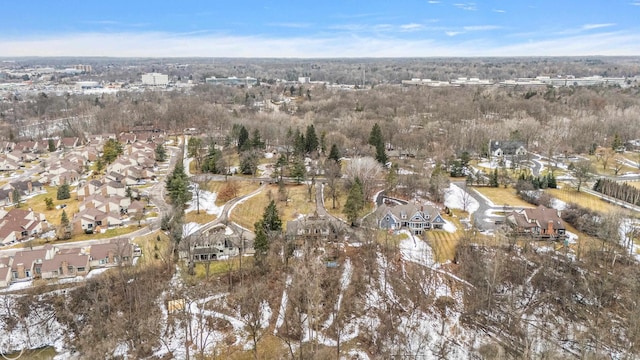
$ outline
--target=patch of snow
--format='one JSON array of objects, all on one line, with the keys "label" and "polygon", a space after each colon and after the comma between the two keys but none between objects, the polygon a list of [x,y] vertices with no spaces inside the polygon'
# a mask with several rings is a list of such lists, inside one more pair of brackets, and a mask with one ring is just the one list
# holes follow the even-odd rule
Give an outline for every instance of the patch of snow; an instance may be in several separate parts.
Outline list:
[{"label": "patch of snow", "polygon": [[567,206],[567,203],[561,200],[554,198],[552,198],[551,203],[551,207],[557,210],[565,210]]},{"label": "patch of snow", "polygon": [[407,234],[407,238],[401,240],[399,245],[401,254],[403,259],[423,265],[430,267],[434,265],[435,261],[434,260],[433,251],[429,245],[418,237],[412,235],[409,231],[404,230],[400,232]]},{"label": "patch of snow", "polygon": [[274,335],[276,335],[278,330],[284,322],[288,299],[287,288],[291,285],[292,281],[291,275],[288,275],[285,282],[285,287],[283,291],[280,308],[274,329]]},{"label": "patch of snow", "polygon": [[369,360],[370,358],[367,353],[361,350],[355,349],[353,349],[348,352],[348,356],[346,357],[342,357],[341,360]]},{"label": "patch of snow", "polygon": [[183,236],[185,237],[190,235],[194,233],[199,229],[200,229],[201,225],[195,222],[188,222],[190,223],[183,224]]},{"label": "patch of snow", "polygon": [[[221,216],[223,208],[215,205],[215,202],[217,198],[217,193],[213,193],[205,190],[200,190],[199,201],[199,207],[201,211],[204,211],[208,214],[212,215]],[[192,193],[192,199],[188,202],[188,207],[185,212],[197,211],[198,205],[198,199],[195,193]]]},{"label": "patch of snow", "polygon": [[274,154],[271,152],[265,152],[264,155],[265,158],[270,159],[274,157]]},{"label": "patch of snow", "polygon": [[262,329],[266,328],[269,326],[270,320],[272,316],[272,311],[267,301],[264,299],[261,303],[261,307],[260,314],[261,312],[260,325]]},{"label": "patch of snow", "polygon": [[89,279],[99,275],[110,269],[111,268],[98,268],[90,271],[86,276],[87,279]]},{"label": "patch of snow", "polygon": [[443,227],[444,230],[450,233],[455,233],[457,230],[456,226],[451,222],[444,219],[445,223]]},{"label": "patch of snow", "polygon": [[398,170],[398,174],[401,175],[408,175],[415,174],[415,172],[410,170],[406,170],[406,169],[401,168],[399,169]]},{"label": "patch of snow", "polygon": [[450,187],[446,190],[445,195],[445,200],[444,205],[452,209],[464,209],[466,204],[467,213],[471,214],[478,210],[480,204],[472,196],[463,189],[453,184],[450,184]]}]

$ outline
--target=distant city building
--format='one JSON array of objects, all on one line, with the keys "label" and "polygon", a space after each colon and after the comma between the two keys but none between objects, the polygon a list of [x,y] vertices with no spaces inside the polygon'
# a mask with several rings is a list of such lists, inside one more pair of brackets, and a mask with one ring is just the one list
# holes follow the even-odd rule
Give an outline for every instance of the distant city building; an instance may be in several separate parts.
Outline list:
[{"label": "distant city building", "polygon": [[91,65],[87,65],[79,64],[74,66],[74,69],[78,70],[81,72],[88,73],[92,72],[92,67]]},{"label": "distant city building", "polygon": [[298,77],[298,82],[302,84],[310,83],[311,82],[310,77]]},{"label": "distant city building", "polygon": [[169,82],[168,79],[168,75],[159,73],[148,73],[142,75],[142,84],[144,85],[157,86],[167,86]]},{"label": "distant city building", "polygon": [[76,87],[79,89],[90,89],[102,87],[101,86],[97,81],[78,81],[80,82],[76,82]]},{"label": "distant city building", "polygon": [[257,79],[252,77],[240,78],[235,77],[231,76],[233,77],[221,78],[212,77],[210,78],[206,78],[205,81],[207,84],[218,85],[243,86],[247,86],[245,87],[253,86],[257,84]]}]

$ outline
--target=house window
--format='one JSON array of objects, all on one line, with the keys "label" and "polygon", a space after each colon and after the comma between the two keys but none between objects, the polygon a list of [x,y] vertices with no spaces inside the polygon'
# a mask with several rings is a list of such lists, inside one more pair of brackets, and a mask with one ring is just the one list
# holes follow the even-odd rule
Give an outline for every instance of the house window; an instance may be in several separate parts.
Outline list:
[{"label": "house window", "polygon": [[18,277],[18,273],[17,271],[13,271],[12,273],[12,277],[13,279],[17,279]]},{"label": "house window", "polygon": [[102,221],[96,221],[96,225],[99,226],[103,225],[102,224]]},{"label": "house window", "polygon": [[30,270],[26,270],[25,273],[26,277],[31,277],[31,273]]},{"label": "house window", "polygon": [[77,271],[80,272],[84,272],[85,270],[85,268],[83,267],[78,267]]},{"label": "house window", "polygon": [[74,267],[72,266],[68,266],[67,268],[69,273],[73,273],[74,271]]},{"label": "house window", "polygon": [[36,267],[35,270],[36,274],[39,274],[37,275],[41,274],[41,269],[40,267]]},{"label": "house window", "polygon": [[93,228],[93,224],[89,223],[87,225],[88,230],[89,229]]},{"label": "house window", "polygon": [[99,264],[106,264],[107,260],[108,259],[101,259],[99,262]]}]

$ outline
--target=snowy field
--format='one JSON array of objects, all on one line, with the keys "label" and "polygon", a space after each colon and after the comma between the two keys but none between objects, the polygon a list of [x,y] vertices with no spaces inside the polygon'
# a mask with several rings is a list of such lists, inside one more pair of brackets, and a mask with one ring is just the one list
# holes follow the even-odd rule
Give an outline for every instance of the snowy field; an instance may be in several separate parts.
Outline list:
[{"label": "snowy field", "polygon": [[[199,205],[200,211],[205,211],[207,214],[219,216],[222,214],[223,207],[216,206],[215,202],[217,198],[217,193],[213,193],[205,190],[201,190],[199,197]],[[195,193],[192,193],[192,198],[188,204],[188,208],[184,211],[187,212],[196,211],[198,204],[198,199]]]},{"label": "snowy field", "polygon": [[461,188],[453,184],[446,190],[445,196],[445,200],[444,205],[452,209],[464,209],[466,204],[467,213],[471,214],[478,210],[480,204],[472,197]]}]

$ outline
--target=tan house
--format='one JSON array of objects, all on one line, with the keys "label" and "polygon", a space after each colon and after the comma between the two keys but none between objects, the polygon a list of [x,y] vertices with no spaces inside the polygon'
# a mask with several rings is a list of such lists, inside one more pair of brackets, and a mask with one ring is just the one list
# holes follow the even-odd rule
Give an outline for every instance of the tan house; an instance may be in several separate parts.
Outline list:
[{"label": "tan house", "polygon": [[12,281],[29,280],[35,278],[39,278],[41,274],[44,261],[53,258],[55,252],[52,246],[48,246],[43,249],[35,250],[25,250],[15,253],[11,265]]},{"label": "tan house", "polygon": [[509,213],[506,218],[508,223],[516,234],[521,235],[529,235],[535,238],[552,239],[564,239],[566,235],[566,228],[558,211],[541,205],[534,209],[525,209]]},{"label": "tan house", "polygon": [[104,267],[115,266],[123,264],[131,264],[133,260],[133,245],[126,239],[124,238],[112,239],[110,243],[92,245],[90,251],[90,267]]},{"label": "tan house", "polygon": [[40,274],[43,279],[63,278],[81,276],[85,276],[90,271],[89,256],[85,254],[73,253],[63,253],[59,254],[55,254],[51,259],[44,260],[40,270]]}]

